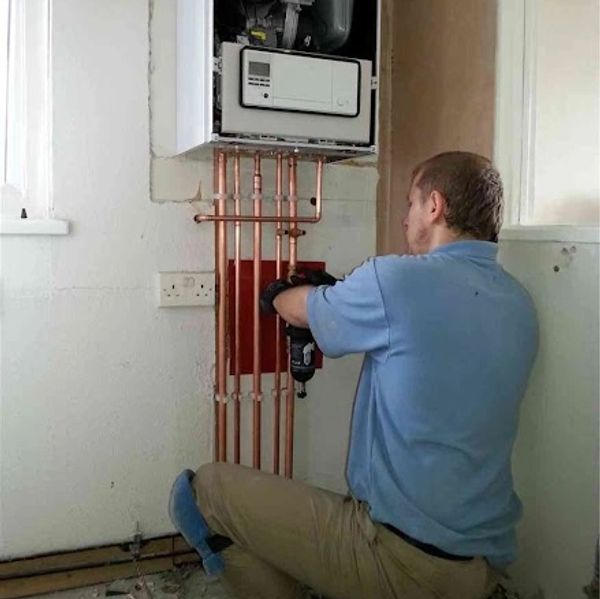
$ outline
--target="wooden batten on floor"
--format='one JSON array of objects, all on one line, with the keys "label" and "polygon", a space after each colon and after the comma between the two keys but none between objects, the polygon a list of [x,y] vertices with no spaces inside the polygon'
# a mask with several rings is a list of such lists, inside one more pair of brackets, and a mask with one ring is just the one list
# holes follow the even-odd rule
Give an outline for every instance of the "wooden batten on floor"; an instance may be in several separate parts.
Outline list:
[{"label": "wooden batten on floor", "polygon": [[0,599],[12,599],[109,582],[122,578],[135,577],[140,573],[145,574],[155,573],[171,569],[180,564],[198,562],[198,556],[179,535],[150,540],[143,544],[136,564],[126,545],[115,545],[97,548],[15,560],[0,563]]}]

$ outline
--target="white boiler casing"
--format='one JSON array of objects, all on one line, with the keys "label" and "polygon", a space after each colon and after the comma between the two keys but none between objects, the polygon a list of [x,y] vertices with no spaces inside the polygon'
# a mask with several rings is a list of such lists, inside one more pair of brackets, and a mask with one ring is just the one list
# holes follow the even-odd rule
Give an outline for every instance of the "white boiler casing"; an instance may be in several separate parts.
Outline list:
[{"label": "white boiler casing", "polygon": [[192,152],[216,146],[234,145],[249,148],[291,149],[300,152],[346,157],[374,154],[377,149],[377,119],[378,99],[377,78],[373,76],[374,69],[371,61],[333,55],[321,55],[228,42],[223,42],[215,49],[213,24],[214,0],[177,0],[177,154]]}]

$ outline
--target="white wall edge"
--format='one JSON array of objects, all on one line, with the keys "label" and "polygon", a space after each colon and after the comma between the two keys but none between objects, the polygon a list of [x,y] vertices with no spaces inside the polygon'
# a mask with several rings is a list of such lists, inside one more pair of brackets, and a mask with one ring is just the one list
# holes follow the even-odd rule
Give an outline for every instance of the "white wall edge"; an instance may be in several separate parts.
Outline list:
[{"label": "white wall edge", "polygon": [[495,164],[503,178],[505,194],[505,205],[504,218],[506,223],[519,223],[521,218],[521,202],[524,173],[522,169],[525,146],[526,113],[525,108],[525,33],[525,3],[507,1],[498,3],[498,25],[496,51],[496,81],[494,143],[493,155]]},{"label": "white wall edge", "polygon": [[542,226],[518,226],[514,225],[501,229],[499,237],[500,241],[512,241],[510,240],[524,241],[571,242],[600,244],[600,227],[570,226],[554,226],[550,225]]},{"label": "white wall edge", "polygon": [[31,219],[0,219],[0,235],[67,235],[69,232],[69,221],[57,219]]}]

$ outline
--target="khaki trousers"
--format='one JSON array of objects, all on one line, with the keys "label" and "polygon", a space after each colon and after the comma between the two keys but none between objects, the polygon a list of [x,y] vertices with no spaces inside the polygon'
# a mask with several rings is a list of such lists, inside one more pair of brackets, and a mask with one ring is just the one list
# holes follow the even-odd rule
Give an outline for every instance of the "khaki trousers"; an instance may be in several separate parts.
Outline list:
[{"label": "khaki trousers", "polygon": [[301,599],[303,583],[330,599],[484,599],[495,587],[494,573],[480,557],[470,561],[454,561],[433,557],[412,546],[370,518],[365,504],[351,498],[246,467],[223,463],[202,465],[192,482],[199,506],[213,532],[230,537],[235,544],[222,552],[227,566],[221,579],[228,591],[237,599]]}]

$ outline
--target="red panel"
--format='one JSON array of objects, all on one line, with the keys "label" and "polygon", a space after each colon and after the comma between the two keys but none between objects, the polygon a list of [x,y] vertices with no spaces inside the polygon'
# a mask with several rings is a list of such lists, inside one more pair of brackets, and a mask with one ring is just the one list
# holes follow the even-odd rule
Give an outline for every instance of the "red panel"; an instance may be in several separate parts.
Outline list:
[{"label": "red panel", "polygon": [[[253,350],[253,260],[242,260],[240,270],[240,362],[241,374],[252,374]],[[275,369],[275,315],[260,315],[261,328],[261,369],[263,373],[273,373]],[[235,270],[235,260],[229,260],[229,299],[228,322],[228,338],[230,374],[234,375],[233,366],[233,358],[235,349],[234,330]],[[261,290],[276,278],[276,266],[275,261],[261,261]],[[282,324],[281,358],[282,372],[287,371],[287,363],[286,338]],[[325,262],[298,262],[298,266],[313,269],[325,269]],[[322,354],[317,350],[315,357],[316,368],[322,368]],[[288,263],[283,261],[282,273],[287,273]]]}]

